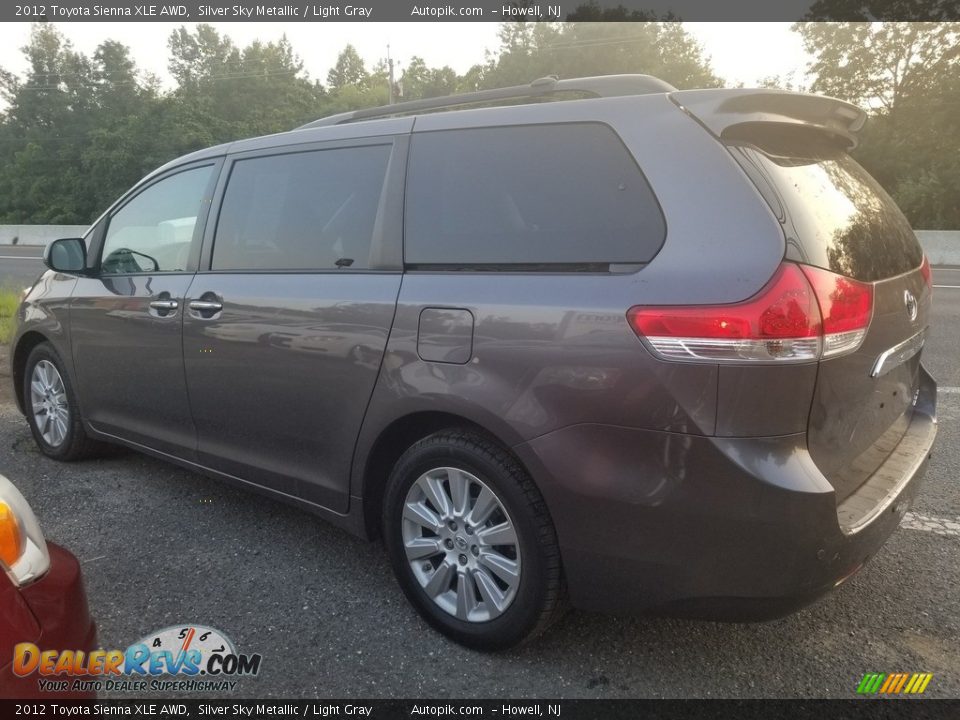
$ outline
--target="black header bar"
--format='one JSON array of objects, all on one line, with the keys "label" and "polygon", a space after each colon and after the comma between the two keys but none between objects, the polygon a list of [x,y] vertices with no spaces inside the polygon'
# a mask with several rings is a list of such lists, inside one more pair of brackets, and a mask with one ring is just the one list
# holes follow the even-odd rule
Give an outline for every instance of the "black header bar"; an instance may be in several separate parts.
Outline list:
[{"label": "black header bar", "polygon": [[898,699],[885,700],[570,700],[548,699],[516,700],[470,700],[466,699],[428,700],[250,700],[153,699],[84,701],[56,700],[0,700],[0,716],[8,718],[41,716],[47,718],[86,717],[188,718],[321,719],[326,718],[372,720],[396,719],[483,718],[498,720],[533,718],[540,720],[643,720],[650,717],[659,720],[793,720],[830,720],[837,717],[846,720],[945,720],[958,717],[960,700]]},{"label": "black header bar", "polygon": [[144,2],[140,0],[59,0],[31,3],[20,0],[8,0],[0,4],[0,21],[103,22],[117,21],[204,22],[216,21],[283,22],[337,22],[460,21],[483,22],[521,21],[642,21],[672,19],[691,21],[775,21],[830,20],[938,21],[960,19],[960,0],[726,0],[578,0],[471,0],[359,0],[324,2],[309,0],[172,0],[168,2]]}]

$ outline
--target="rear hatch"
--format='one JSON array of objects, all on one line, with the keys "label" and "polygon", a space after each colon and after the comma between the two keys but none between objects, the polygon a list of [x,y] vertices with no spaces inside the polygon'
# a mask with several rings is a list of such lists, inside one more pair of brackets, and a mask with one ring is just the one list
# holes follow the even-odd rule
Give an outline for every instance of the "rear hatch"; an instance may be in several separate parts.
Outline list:
[{"label": "rear hatch", "polygon": [[919,381],[920,353],[928,324],[931,295],[929,271],[921,248],[907,220],[879,184],[846,152],[849,138],[810,126],[752,122],[728,127],[721,137],[782,222],[787,242],[786,259],[827,270],[873,287],[872,316],[861,344],[855,350],[821,360],[809,417],[808,442],[811,456],[836,490],[838,503],[855,491],[887,459],[907,430]]}]

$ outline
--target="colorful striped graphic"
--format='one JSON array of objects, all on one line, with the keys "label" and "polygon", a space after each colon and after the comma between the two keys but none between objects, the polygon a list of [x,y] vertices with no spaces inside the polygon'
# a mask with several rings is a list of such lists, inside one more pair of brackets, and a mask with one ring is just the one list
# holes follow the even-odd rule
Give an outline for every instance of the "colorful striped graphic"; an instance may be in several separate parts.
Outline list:
[{"label": "colorful striped graphic", "polygon": [[878,673],[866,673],[855,691],[859,694],[922,694],[925,690],[934,676],[930,673],[894,673],[890,674]]}]

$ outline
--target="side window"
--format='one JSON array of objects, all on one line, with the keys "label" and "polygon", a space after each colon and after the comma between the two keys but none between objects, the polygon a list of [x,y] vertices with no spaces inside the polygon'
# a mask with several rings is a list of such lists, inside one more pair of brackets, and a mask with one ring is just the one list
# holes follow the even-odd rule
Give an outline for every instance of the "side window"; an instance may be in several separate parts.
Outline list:
[{"label": "side window", "polygon": [[101,274],[152,272],[178,272],[186,269],[196,222],[201,208],[205,190],[211,177],[213,166],[205,166],[184,171],[168,177],[150,186],[131,200],[112,216],[107,229],[101,261]]},{"label": "side window", "polygon": [[665,238],[665,221],[651,189],[627,148],[610,128],[597,122],[429,132],[413,135],[406,192],[405,261],[410,264],[480,265],[485,264],[599,264],[648,262],[659,250]]},{"label": "side window", "polygon": [[369,267],[372,238],[391,148],[390,144],[294,153],[245,159],[234,163],[225,192],[216,231],[212,260],[212,270],[333,270],[341,268],[365,269]]}]

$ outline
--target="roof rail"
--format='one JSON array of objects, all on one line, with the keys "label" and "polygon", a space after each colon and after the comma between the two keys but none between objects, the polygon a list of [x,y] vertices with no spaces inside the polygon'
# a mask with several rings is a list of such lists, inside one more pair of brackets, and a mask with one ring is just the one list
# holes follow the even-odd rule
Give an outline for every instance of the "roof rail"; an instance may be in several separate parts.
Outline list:
[{"label": "roof rail", "polygon": [[416,113],[429,110],[435,110],[514,99],[536,98],[564,92],[580,92],[596,97],[609,97],[672,92],[677,89],[654,76],[638,74],[624,74],[560,80],[555,76],[540,78],[527,85],[487,90],[455,95],[411,101],[341,113],[313,121],[297,129],[304,129],[335,125],[364,120]]}]

